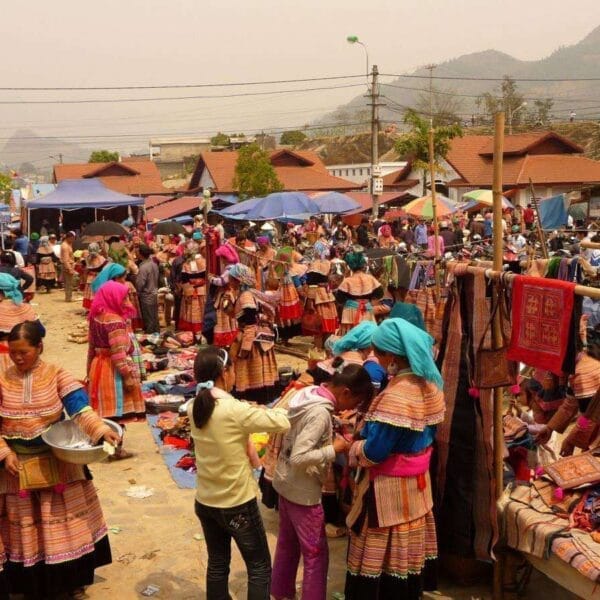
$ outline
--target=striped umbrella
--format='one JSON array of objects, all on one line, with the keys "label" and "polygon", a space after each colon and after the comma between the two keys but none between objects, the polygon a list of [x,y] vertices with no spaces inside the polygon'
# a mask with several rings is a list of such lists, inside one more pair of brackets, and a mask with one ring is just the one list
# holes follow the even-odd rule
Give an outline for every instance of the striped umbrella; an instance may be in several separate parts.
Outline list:
[{"label": "striped umbrella", "polygon": [[[433,219],[432,196],[424,196],[424,197],[413,200],[401,208],[407,213],[407,214],[418,217],[429,219]],[[437,193],[436,195],[436,214],[438,218],[447,216],[455,212],[457,208],[450,199]]]},{"label": "striped umbrella", "polygon": [[[463,194],[463,199],[476,202],[483,207],[491,207],[493,204],[493,190],[479,189]],[[510,201],[504,196],[502,196],[502,205],[503,209],[509,208],[513,209],[514,207]],[[468,210],[471,210],[471,203],[470,201],[469,206]]]}]

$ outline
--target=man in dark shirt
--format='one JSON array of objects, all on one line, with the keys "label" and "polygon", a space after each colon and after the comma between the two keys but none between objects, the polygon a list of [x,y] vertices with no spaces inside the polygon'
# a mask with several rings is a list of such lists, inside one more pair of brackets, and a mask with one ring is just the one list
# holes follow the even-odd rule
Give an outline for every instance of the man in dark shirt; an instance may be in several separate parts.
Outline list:
[{"label": "man in dark shirt", "polygon": [[365,248],[369,247],[368,222],[368,218],[364,218],[361,222],[356,231],[357,235],[357,243]]},{"label": "man in dark shirt", "polygon": [[439,235],[443,238],[445,251],[452,252],[456,249],[454,247],[455,243],[455,237],[454,232],[450,230],[449,222],[445,221],[440,221],[440,230]]},{"label": "man in dark shirt", "polygon": [[139,253],[142,259],[136,279],[136,287],[138,294],[144,327],[145,333],[155,333],[159,332],[158,310],[158,290],[159,270],[158,266],[152,258],[153,251],[145,244],[139,245]]},{"label": "man in dark shirt", "polygon": [[182,256],[178,256],[172,261],[169,276],[169,286],[173,294],[174,300],[173,319],[176,328],[179,321],[182,297],[181,276],[184,259],[183,254]]}]

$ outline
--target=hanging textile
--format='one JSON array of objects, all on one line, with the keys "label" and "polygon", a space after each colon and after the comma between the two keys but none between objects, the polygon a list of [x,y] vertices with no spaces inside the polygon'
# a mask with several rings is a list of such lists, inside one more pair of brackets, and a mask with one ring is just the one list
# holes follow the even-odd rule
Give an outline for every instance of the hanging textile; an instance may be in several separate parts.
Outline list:
[{"label": "hanging textile", "polygon": [[437,450],[434,471],[436,495],[434,501],[440,551],[458,556],[489,561],[497,536],[495,493],[495,480],[493,466],[493,413],[492,390],[480,390],[478,398],[469,395],[470,381],[469,364],[473,364],[474,356],[490,316],[490,302],[486,295],[486,284],[484,270],[474,275],[466,272],[466,266],[459,265],[455,271],[456,277],[451,285],[444,315],[442,329],[443,334],[437,362],[443,376],[446,407],[444,423],[439,424],[436,439]]},{"label": "hanging textile", "polygon": [[439,343],[442,336],[442,323],[444,311],[446,303],[446,298],[438,295],[433,287],[424,287],[417,290],[409,290],[406,295],[405,302],[409,304],[415,304],[420,310],[423,315],[426,329],[431,336]]},{"label": "hanging textile", "polygon": [[574,306],[574,283],[550,279],[534,278],[523,276],[518,276],[513,279],[512,302],[512,330],[511,341],[507,356],[510,360],[522,362],[530,366],[548,370],[558,375],[563,372],[563,364],[569,344],[569,338]]}]

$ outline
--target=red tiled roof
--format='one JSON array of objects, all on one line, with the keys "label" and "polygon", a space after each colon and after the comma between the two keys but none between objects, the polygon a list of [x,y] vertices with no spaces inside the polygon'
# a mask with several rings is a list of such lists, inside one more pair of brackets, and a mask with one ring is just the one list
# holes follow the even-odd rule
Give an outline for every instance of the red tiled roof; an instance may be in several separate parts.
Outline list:
[{"label": "red tiled roof", "polygon": [[54,181],[58,183],[66,179],[78,179],[94,177],[99,177],[106,187],[114,191],[135,196],[146,196],[154,194],[169,194],[173,191],[164,187],[156,164],[148,160],[134,160],[130,165],[125,158],[121,163],[94,163],[60,164],[54,166]]},{"label": "red tiled roof", "polygon": [[[277,150],[271,153],[271,159],[274,163],[274,169],[285,190],[289,191],[324,190],[347,190],[356,189],[360,185],[353,182],[330,175],[323,163],[316,153],[308,151]],[[200,177],[206,167],[214,184],[215,191],[222,193],[235,193],[233,186],[233,181],[238,154],[236,150],[227,152],[202,152],[190,183],[189,189],[196,189],[200,184]]]},{"label": "red tiled roof", "polygon": [[[600,162],[580,156],[578,146],[554,134],[537,135],[535,144],[531,135],[507,136],[505,148],[510,148],[510,153],[504,156],[503,167],[503,186],[527,185],[530,177],[534,183],[568,184],[593,183],[600,181]],[[457,171],[460,179],[451,181],[448,185],[457,187],[464,186],[488,187],[492,185],[493,173],[493,158],[486,152],[494,139],[490,136],[467,136],[453,139],[447,158],[448,163]],[[550,153],[539,153],[525,154],[517,153],[517,147],[535,151],[535,146],[545,147],[550,142],[555,145]],[[518,143],[511,138],[519,138]],[[562,152],[557,153],[562,148]]]},{"label": "red tiled roof", "polygon": [[144,206],[146,210],[147,210],[167,201],[173,200],[174,197],[165,196],[159,195],[150,195],[145,198]]},{"label": "red tiled roof", "polygon": [[[505,136],[503,152],[505,156],[511,154],[523,154],[530,153],[537,146],[550,143],[554,146],[555,150],[561,150],[570,153],[583,153],[584,149],[570,140],[553,132],[548,132],[544,133],[527,133]],[[489,136],[488,142],[480,149],[480,154],[493,155],[494,145],[493,137]]]},{"label": "red tiled roof", "polygon": [[168,219],[188,213],[199,209],[202,198],[195,196],[184,196],[177,199],[161,203],[146,211],[146,216],[148,221],[151,221],[155,219],[161,220]]}]

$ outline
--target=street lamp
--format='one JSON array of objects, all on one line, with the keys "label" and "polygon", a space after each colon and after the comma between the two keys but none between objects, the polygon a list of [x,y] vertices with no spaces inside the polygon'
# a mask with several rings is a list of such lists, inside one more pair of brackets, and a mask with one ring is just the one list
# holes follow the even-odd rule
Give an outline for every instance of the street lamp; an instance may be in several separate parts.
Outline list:
[{"label": "street lamp", "polygon": [[352,35],[346,37],[347,43],[353,44],[357,44],[361,45],[364,49],[366,58],[366,68],[367,84],[370,82],[368,81],[370,68],[369,67],[369,57],[367,48],[365,44],[359,40],[358,36]]},{"label": "street lamp", "polygon": [[516,113],[527,106],[527,102],[526,101],[521,103],[518,107],[513,110],[511,110],[509,106],[508,115],[508,119],[509,135],[513,135],[513,118]]}]

